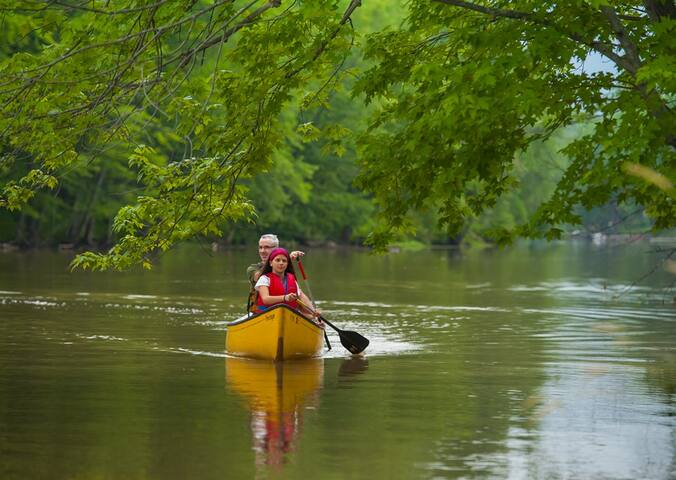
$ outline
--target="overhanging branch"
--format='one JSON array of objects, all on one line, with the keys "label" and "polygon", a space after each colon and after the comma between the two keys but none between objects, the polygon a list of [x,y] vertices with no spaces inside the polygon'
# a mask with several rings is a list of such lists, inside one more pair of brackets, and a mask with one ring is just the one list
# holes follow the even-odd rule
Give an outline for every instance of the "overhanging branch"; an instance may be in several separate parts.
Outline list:
[{"label": "overhanging branch", "polygon": [[629,59],[614,52],[612,46],[599,42],[586,39],[576,33],[567,31],[555,23],[539,16],[531,12],[525,12],[507,9],[492,8],[461,0],[432,0],[434,1],[476,12],[496,18],[506,18],[514,20],[522,20],[532,24],[553,29],[575,42],[580,43],[596,51],[611,60],[619,67],[625,70],[633,76],[636,74],[637,68]]}]

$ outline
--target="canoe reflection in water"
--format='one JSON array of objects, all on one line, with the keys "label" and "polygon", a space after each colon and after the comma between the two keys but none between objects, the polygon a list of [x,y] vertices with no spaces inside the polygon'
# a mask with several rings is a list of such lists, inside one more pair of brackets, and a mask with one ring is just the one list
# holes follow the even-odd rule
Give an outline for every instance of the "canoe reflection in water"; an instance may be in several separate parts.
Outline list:
[{"label": "canoe reflection in water", "polygon": [[311,359],[277,362],[239,358],[225,358],[226,380],[229,388],[241,395],[245,400],[251,412],[251,425],[254,451],[257,465],[280,466],[285,463],[287,454],[294,449],[303,423],[303,411],[306,406],[318,404],[318,393],[321,388],[324,368],[323,359]]}]

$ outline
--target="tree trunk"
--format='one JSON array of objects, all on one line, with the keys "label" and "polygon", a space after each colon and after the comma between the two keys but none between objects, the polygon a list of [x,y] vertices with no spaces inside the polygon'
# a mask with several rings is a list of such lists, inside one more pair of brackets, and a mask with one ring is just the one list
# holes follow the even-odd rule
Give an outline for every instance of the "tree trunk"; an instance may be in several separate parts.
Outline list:
[{"label": "tree trunk", "polygon": [[94,240],[92,236],[93,234],[93,225],[95,221],[91,213],[96,203],[107,172],[107,168],[103,165],[99,174],[95,188],[83,214],[82,219],[76,230],[76,234],[73,239],[73,243],[77,244],[82,243],[86,243],[89,245],[93,245]]}]

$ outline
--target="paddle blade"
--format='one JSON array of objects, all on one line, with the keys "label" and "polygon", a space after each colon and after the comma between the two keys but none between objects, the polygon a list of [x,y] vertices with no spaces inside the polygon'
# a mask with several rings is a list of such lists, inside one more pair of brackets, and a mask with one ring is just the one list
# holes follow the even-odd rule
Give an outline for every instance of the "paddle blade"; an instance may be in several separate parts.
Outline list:
[{"label": "paddle blade", "polygon": [[342,330],[338,328],[320,314],[319,318],[337,332],[340,338],[341,344],[349,351],[353,354],[358,354],[365,350],[370,343],[368,339],[356,332]]},{"label": "paddle blade", "polygon": [[357,332],[351,331],[340,330],[339,335],[341,343],[345,348],[353,354],[358,354],[364,351],[370,343],[369,340]]}]

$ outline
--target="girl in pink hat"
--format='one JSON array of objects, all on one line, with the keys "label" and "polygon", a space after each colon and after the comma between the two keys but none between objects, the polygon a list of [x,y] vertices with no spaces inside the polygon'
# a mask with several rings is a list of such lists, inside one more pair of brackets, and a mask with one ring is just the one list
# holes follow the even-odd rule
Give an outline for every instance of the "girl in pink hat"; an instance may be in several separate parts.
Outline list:
[{"label": "girl in pink hat", "polygon": [[[258,296],[256,307],[256,312],[264,311],[274,305],[283,303],[295,309],[300,309],[298,298],[304,305],[312,305],[311,301],[301,290],[296,281],[295,272],[288,253],[284,248],[274,248],[269,255],[267,261],[255,286]],[[309,313],[313,316],[318,316],[319,312],[310,312],[303,308],[304,313]]]}]

